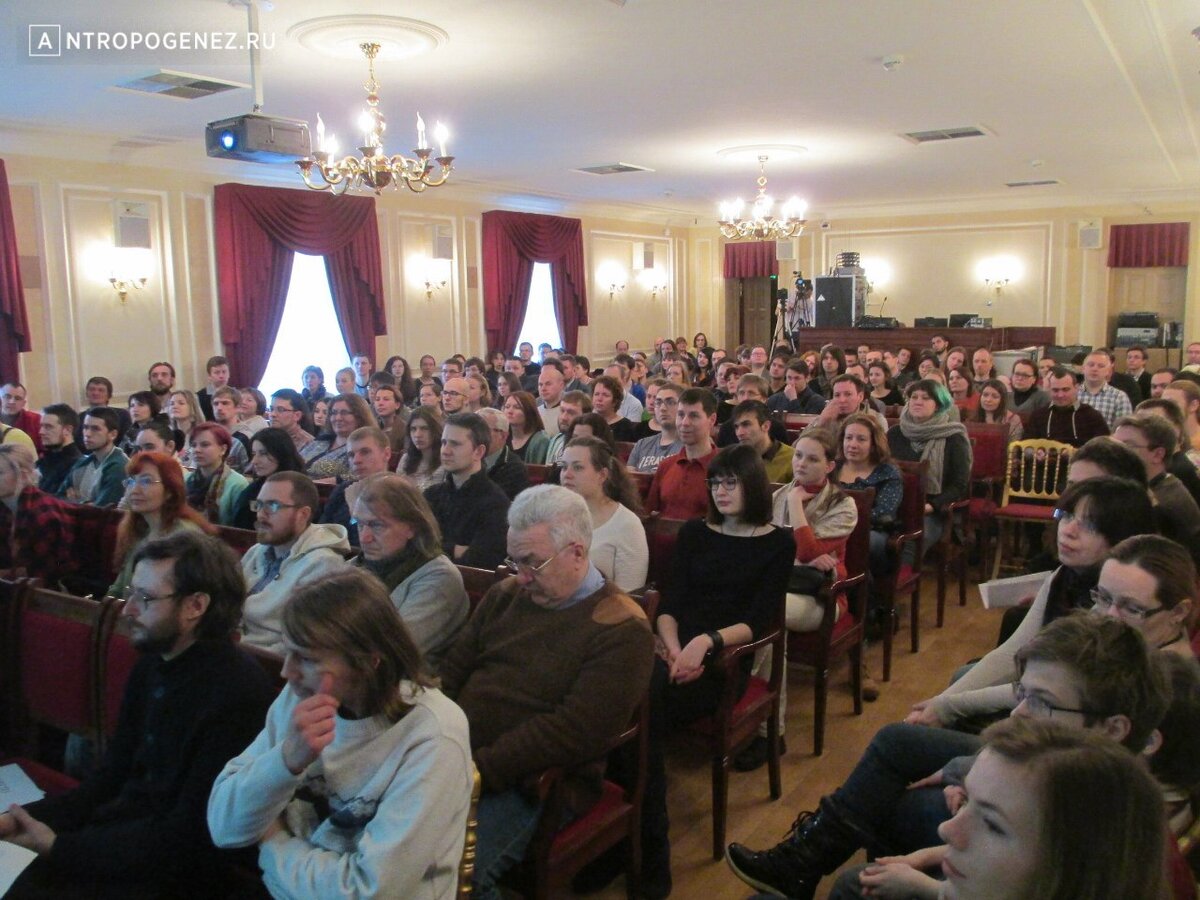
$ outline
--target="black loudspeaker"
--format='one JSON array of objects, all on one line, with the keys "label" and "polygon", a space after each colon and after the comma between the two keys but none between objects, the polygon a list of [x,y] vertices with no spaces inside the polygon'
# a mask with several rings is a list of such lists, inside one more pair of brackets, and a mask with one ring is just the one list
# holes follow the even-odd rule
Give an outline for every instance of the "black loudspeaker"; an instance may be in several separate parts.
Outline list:
[{"label": "black loudspeaker", "polygon": [[813,291],[815,314],[815,323],[817,328],[852,328],[855,320],[854,297],[854,276],[815,277]]}]

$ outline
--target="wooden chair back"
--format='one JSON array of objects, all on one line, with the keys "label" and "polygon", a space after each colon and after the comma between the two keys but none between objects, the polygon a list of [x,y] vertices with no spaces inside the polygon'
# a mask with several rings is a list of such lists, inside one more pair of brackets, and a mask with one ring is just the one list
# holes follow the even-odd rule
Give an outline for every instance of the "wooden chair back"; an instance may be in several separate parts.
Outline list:
[{"label": "wooden chair back", "polygon": [[534,486],[547,483],[552,483],[549,481],[551,470],[555,467],[550,465],[525,463],[525,466],[530,486]]},{"label": "wooden chair back", "polygon": [[652,514],[643,520],[649,552],[649,563],[646,583],[663,591],[669,590],[673,570],[674,550],[679,531],[684,524],[683,520],[666,519],[657,514]]},{"label": "wooden chair back", "polygon": [[967,423],[966,428],[973,450],[971,476],[971,483],[1002,483],[1005,477],[1008,441],[1010,432],[1007,423]]},{"label": "wooden chair back", "polygon": [[627,464],[634,446],[634,442],[616,441],[617,456],[623,464]]},{"label": "wooden chair back", "polygon": [[1068,466],[1075,448],[1068,444],[1044,439],[1031,439],[1011,442],[1008,446],[1007,457],[1007,469],[1001,503],[1001,507],[1017,500],[1052,504],[1057,502],[1065,485]]},{"label": "wooden chair back", "polygon": [[473,783],[465,834],[463,854],[460,861],[458,884],[456,896],[460,900],[466,900],[472,895],[472,882],[475,866],[478,818],[477,812],[481,789],[481,777],[477,768],[473,766]]},{"label": "wooden chair back", "polygon": [[506,569],[499,568],[494,570],[455,564],[463,580],[469,602],[470,614],[474,612],[489,590],[509,574]]},{"label": "wooden chair back", "polygon": [[629,471],[629,476],[637,488],[641,502],[644,506],[647,500],[653,478],[653,474],[649,473]]},{"label": "wooden chair back", "polygon": [[229,526],[217,526],[216,536],[231,547],[239,556],[243,556],[247,551],[257,543],[257,534],[254,530],[237,528]]}]

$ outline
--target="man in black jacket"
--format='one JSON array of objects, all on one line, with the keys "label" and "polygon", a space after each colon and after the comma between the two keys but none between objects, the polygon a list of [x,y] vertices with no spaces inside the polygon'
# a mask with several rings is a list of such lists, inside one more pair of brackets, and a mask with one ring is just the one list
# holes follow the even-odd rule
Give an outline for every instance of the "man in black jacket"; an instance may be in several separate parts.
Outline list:
[{"label": "man in black jacket", "polygon": [[189,531],[144,545],[134,554],[135,568],[122,615],[132,624],[132,643],[142,653],[126,684],[117,730],[101,767],[74,790],[0,815],[0,837],[38,853],[38,858],[19,876],[8,897],[225,897],[235,883],[231,863],[239,858],[213,847],[206,824],[206,806],[212,784],[227,760],[241,752],[261,729],[273,693],[260,666],[232,643],[246,592],[236,554],[216,539]]},{"label": "man in black jacket", "polygon": [[79,421],[77,412],[67,404],[54,404],[43,409],[39,431],[42,444],[42,454],[38,461],[39,489],[48,494],[55,495],[65,480],[68,472],[83,453],[74,439],[74,433]]},{"label": "man in black jacket", "polygon": [[456,413],[447,419],[443,428],[440,460],[446,475],[445,481],[427,488],[425,495],[441,529],[444,551],[455,563],[494,570],[503,560],[506,552],[508,498],[483,468],[483,460],[489,451],[490,426],[476,413]]}]

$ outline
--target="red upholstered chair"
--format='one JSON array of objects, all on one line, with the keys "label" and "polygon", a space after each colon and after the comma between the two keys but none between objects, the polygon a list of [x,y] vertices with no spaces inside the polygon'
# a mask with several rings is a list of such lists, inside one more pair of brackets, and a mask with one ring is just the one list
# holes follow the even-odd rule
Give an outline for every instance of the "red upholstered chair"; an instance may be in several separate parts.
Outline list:
[{"label": "red upholstered chair", "polygon": [[217,526],[217,537],[232,548],[241,557],[257,543],[257,534],[255,530],[238,528],[227,526]]},{"label": "red upholstered chair", "polygon": [[[917,463],[899,462],[903,480],[903,495],[897,515],[897,528],[888,542],[889,557],[893,560],[894,568],[890,577],[879,580],[877,585],[880,607],[887,612],[887,623],[883,630],[883,681],[890,681],[894,633],[898,625],[896,621],[896,598],[906,594],[910,595],[910,619],[914,643],[919,632],[919,611],[923,553],[925,490],[924,485],[928,462],[921,461]],[[906,550],[911,546],[913,563],[905,561]]]},{"label": "red upholstered chair", "polygon": [[634,446],[634,442],[617,441],[616,448],[618,457],[623,464],[627,464]]},{"label": "red upholstered chair", "polygon": [[[857,503],[858,521],[847,541],[845,555],[846,577],[823,586],[817,597],[825,610],[819,629],[811,632],[787,632],[787,658],[789,663],[812,666],[816,673],[814,692],[814,755],[822,755],[825,730],[829,670],[833,662],[844,656],[849,657],[851,682],[855,715],[862,715],[862,650],[864,638],[864,620],[867,598],[867,573],[869,565],[870,519],[875,493],[873,488],[845,492]],[[836,616],[837,598],[843,595],[847,597],[848,609],[841,617]]]},{"label": "red upholstered chair", "polygon": [[966,426],[973,448],[971,476],[971,492],[966,515],[968,539],[976,548],[979,558],[979,580],[983,582],[988,571],[991,530],[1003,486],[1007,461],[1007,449],[1010,431],[1008,425],[1003,423],[991,424],[968,422]]},{"label": "red upholstered chair", "polygon": [[97,684],[98,698],[98,732],[102,752],[116,730],[126,684],[140,654],[133,646],[131,638],[132,627],[130,621],[120,616],[125,600],[113,599],[108,606],[98,654]]},{"label": "red upholstered chair", "polygon": [[635,472],[630,471],[628,475],[634,483],[638,490],[640,499],[644,506],[646,502],[654,475],[649,473]]},{"label": "red upholstered chair", "polygon": [[[43,726],[93,737],[97,732],[97,652],[108,602],[78,597],[28,584],[13,607],[10,632],[10,675],[6,680],[13,716],[10,734],[16,750],[35,755],[39,728]],[[4,760],[19,763],[34,782],[48,793],[59,793],[76,786],[74,780],[32,757]]]},{"label": "red upholstered chair", "polygon": [[555,467],[547,465],[526,463],[525,467],[530,486],[534,486],[546,483],[550,483],[548,482],[550,471]]},{"label": "red upholstered chair", "polygon": [[[606,779],[602,785],[601,799],[591,810],[561,829],[556,826],[564,817],[564,798],[561,789],[563,770],[558,768],[548,770],[538,779],[537,792],[543,806],[539,824],[517,878],[530,886],[526,895],[538,900],[561,897],[568,893],[570,880],[579,870],[622,841],[627,839],[630,850],[626,865],[626,890],[630,900],[640,897],[641,848],[641,813],[645,784],[650,701],[649,685],[633,716],[628,728],[611,741],[604,755],[617,751],[633,753],[632,766],[628,767],[630,784],[623,786]],[[656,613],[660,597],[658,590],[649,589],[633,596],[642,604],[651,622]]]},{"label": "red upholstered chair", "polygon": [[675,544],[680,529],[685,524],[684,520],[665,519],[656,512],[643,519],[649,553],[649,563],[647,577],[648,585],[656,587],[661,591],[669,587],[672,571]]}]

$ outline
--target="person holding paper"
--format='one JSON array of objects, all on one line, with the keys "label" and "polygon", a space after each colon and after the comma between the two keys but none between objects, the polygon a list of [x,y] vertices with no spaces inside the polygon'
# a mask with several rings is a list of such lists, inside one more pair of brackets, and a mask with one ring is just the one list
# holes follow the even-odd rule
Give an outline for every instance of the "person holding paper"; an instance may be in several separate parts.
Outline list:
[{"label": "person holding paper", "polygon": [[190,530],[142,545],[134,554],[133,574],[121,614],[132,624],[132,643],[142,654],[128,679],[116,732],[99,769],[73,791],[0,814],[0,838],[38,853],[38,858],[19,876],[7,898],[170,898],[227,897],[236,885],[235,855],[216,850],[205,826],[205,808],[212,784],[223,765],[249,742],[260,727],[272,694],[262,668],[232,642],[246,592],[236,555],[219,540]]}]

